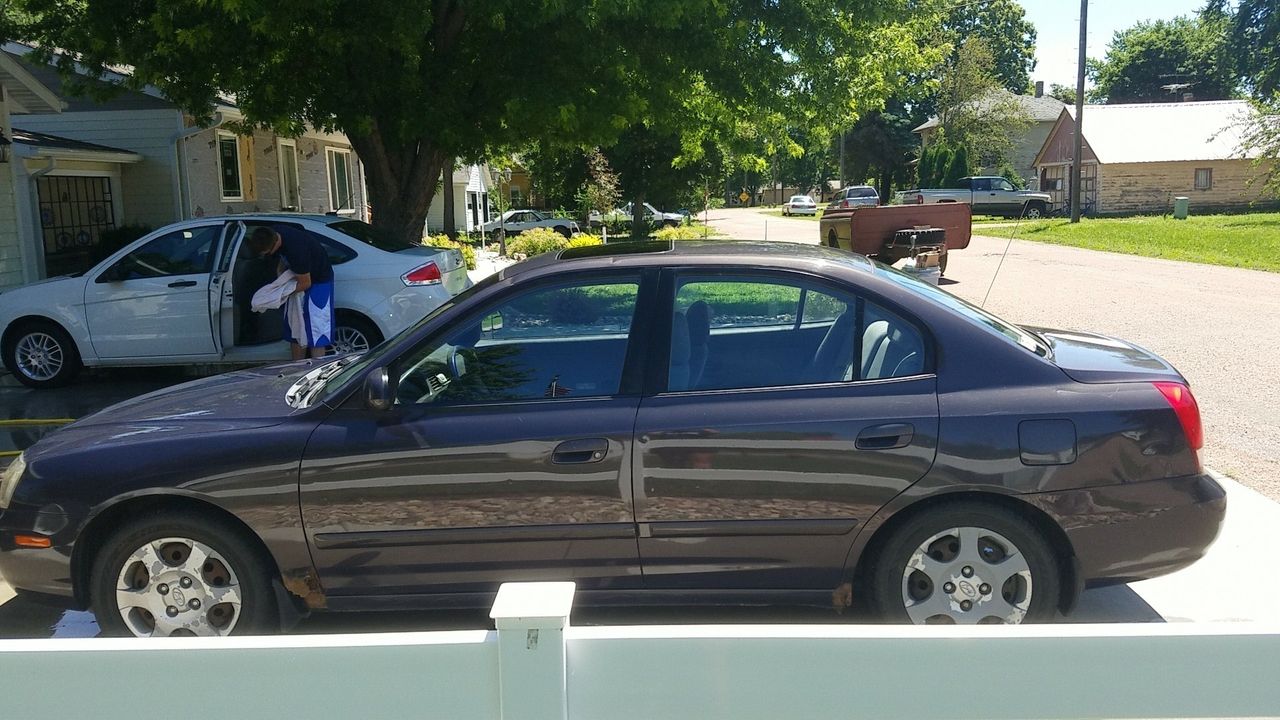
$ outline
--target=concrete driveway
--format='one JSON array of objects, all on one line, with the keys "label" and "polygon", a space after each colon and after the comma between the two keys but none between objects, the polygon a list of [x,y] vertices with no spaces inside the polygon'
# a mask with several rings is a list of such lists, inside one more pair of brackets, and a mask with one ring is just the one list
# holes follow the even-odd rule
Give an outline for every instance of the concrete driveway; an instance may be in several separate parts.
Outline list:
[{"label": "concrete driveway", "polygon": [[[1109,253],[1010,239],[1017,227],[989,229],[1000,237],[975,236],[969,248],[951,255],[944,289],[979,304],[991,288],[986,308],[1009,320],[1024,324],[1093,331],[1118,336],[1146,347],[1172,362],[1189,379],[1200,405],[1206,433],[1205,464],[1276,500],[1280,500],[1280,405],[1275,398],[1280,384],[1280,274]],[[777,217],[752,209],[724,209],[711,212],[710,223],[719,231],[735,239],[763,239],[767,222],[768,239],[816,244],[819,239],[818,222]]]}]

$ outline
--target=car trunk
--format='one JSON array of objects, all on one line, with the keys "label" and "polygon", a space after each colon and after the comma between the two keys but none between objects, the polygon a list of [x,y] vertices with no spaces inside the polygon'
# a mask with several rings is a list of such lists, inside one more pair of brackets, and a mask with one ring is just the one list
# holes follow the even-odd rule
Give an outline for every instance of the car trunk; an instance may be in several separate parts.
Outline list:
[{"label": "car trunk", "polygon": [[1026,328],[1046,339],[1053,351],[1053,362],[1075,381],[1084,383],[1143,382],[1177,382],[1186,384],[1185,378],[1168,362],[1151,352],[1122,340],[1092,333],[1035,328]]},{"label": "car trunk", "polygon": [[413,246],[396,252],[397,255],[424,258],[423,263],[429,258],[436,263],[441,272],[445,289],[451,294],[456,294],[467,288],[467,270],[461,250],[454,248],[442,248],[423,246]]}]

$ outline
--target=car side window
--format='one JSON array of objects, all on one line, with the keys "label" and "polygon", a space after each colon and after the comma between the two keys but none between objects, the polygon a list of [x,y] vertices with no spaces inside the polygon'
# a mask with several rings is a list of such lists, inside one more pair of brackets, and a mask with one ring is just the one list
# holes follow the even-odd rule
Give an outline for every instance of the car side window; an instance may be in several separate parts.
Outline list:
[{"label": "car side window", "polygon": [[994,183],[995,189],[1003,191],[1014,191],[1015,189],[1009,181],[1005,179],[995,180]]},{"label": "car side window", "polygon": [[314,233],[307,232],[309,235],[318,241],[324,248],[329,259],[331,265],[336,266],[351,261],[357,257],[357,253],[345,245],[334,239]]},{"label": "car side window", "polygon": [[621,279],[595,280],[527,291],[504,300],[447,334],[444,342],[433,342],[413,353],[395,368],[399,375],[397,403],[449,405],[611,396],[619,393],[639,288],[639,278],[630,277]]},{"label": "car side window", "polygon": [[667,391],[743,389],[904,377],[924,372],[924,340],[914,325],[886,309],[848,293],[798,281],[778,279],[691,278],[678,285],[673,309]]},{"label": "car side window", "polygon": [[98,283],[205,273],[210,272],[213,259],[213,246],[220,236],[223,226],[219,224],[173,231],[153,239],[121,258],[98,278]]},{"label": "car side window", "polygon": [[970,181],[972,191],[987,191],[991,189],[991,182],[989,179],[981,178],[976,178]]}]

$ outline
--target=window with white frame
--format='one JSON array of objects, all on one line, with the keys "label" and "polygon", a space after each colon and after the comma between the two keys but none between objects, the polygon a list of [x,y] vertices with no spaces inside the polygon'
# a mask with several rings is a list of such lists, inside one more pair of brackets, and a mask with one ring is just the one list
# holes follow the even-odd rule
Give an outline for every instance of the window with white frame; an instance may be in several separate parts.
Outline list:
[{"label": "window with white frame", "polygon": [[217,136],[218,162],[221,190],[221,200],[226,201],[243,201],[243,193],[240,166],[240,158],[239,139],[235,134],[219,132]]},{"label": "window with white frame", "polygon": [[1212,168],[1196,168],[1195,173],[1194,189],[1199,190],[1208,190],[1212,189],[1213,179],[1212,172]]},{"label": "window with white frame", "polygon": [[282,209],[291,210],[301,210],[299,171],[296,144],[294,140],[278,139],[277,144],[277,153],[280,177],[280,202]]},{"label": "window with white frame", "polygon": [[331,211],[350,211],[354,209],[353,202],[353,189],[351,177],[351,152],[345,149],[328,147],[326,153],[330,207]]}]

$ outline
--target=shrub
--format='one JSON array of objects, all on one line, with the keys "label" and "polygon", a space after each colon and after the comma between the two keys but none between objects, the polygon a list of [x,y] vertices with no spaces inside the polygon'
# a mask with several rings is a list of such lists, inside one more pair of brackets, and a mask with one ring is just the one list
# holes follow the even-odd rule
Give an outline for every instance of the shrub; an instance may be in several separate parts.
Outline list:
[{"label": "shrub", "polygon": [[464,259],[465,265],[468,270],[473,270],[477,268],[475,247],[467,243],[451,241],[447,235],[442,235],[428,236],[423,237],[421,242],[424,246],[444,248],[455,248],[460,250]]},{"label": "shrub", "polygon": [[530,257],[547,252],[557,251],[566,248],[569,241],[558,232],[549,228],[533,228],[522,233],[514,239],[510,239],[506,242],[508,254],[520,254]]},{"label": "shrub", "polygon": [[567,245],[568,248],[586,247],[599,245],[603,244],[603,239],[599,236],[587,234],[581,234],[570,239]]},{"label": "shrub", "polygon": [[677,241],[700,240],[708,238],[709,234],[705,226],[685,225],[680,226],[666,227],[658,229],[652,233],[652,237],[657,240],[668,241]]}]

